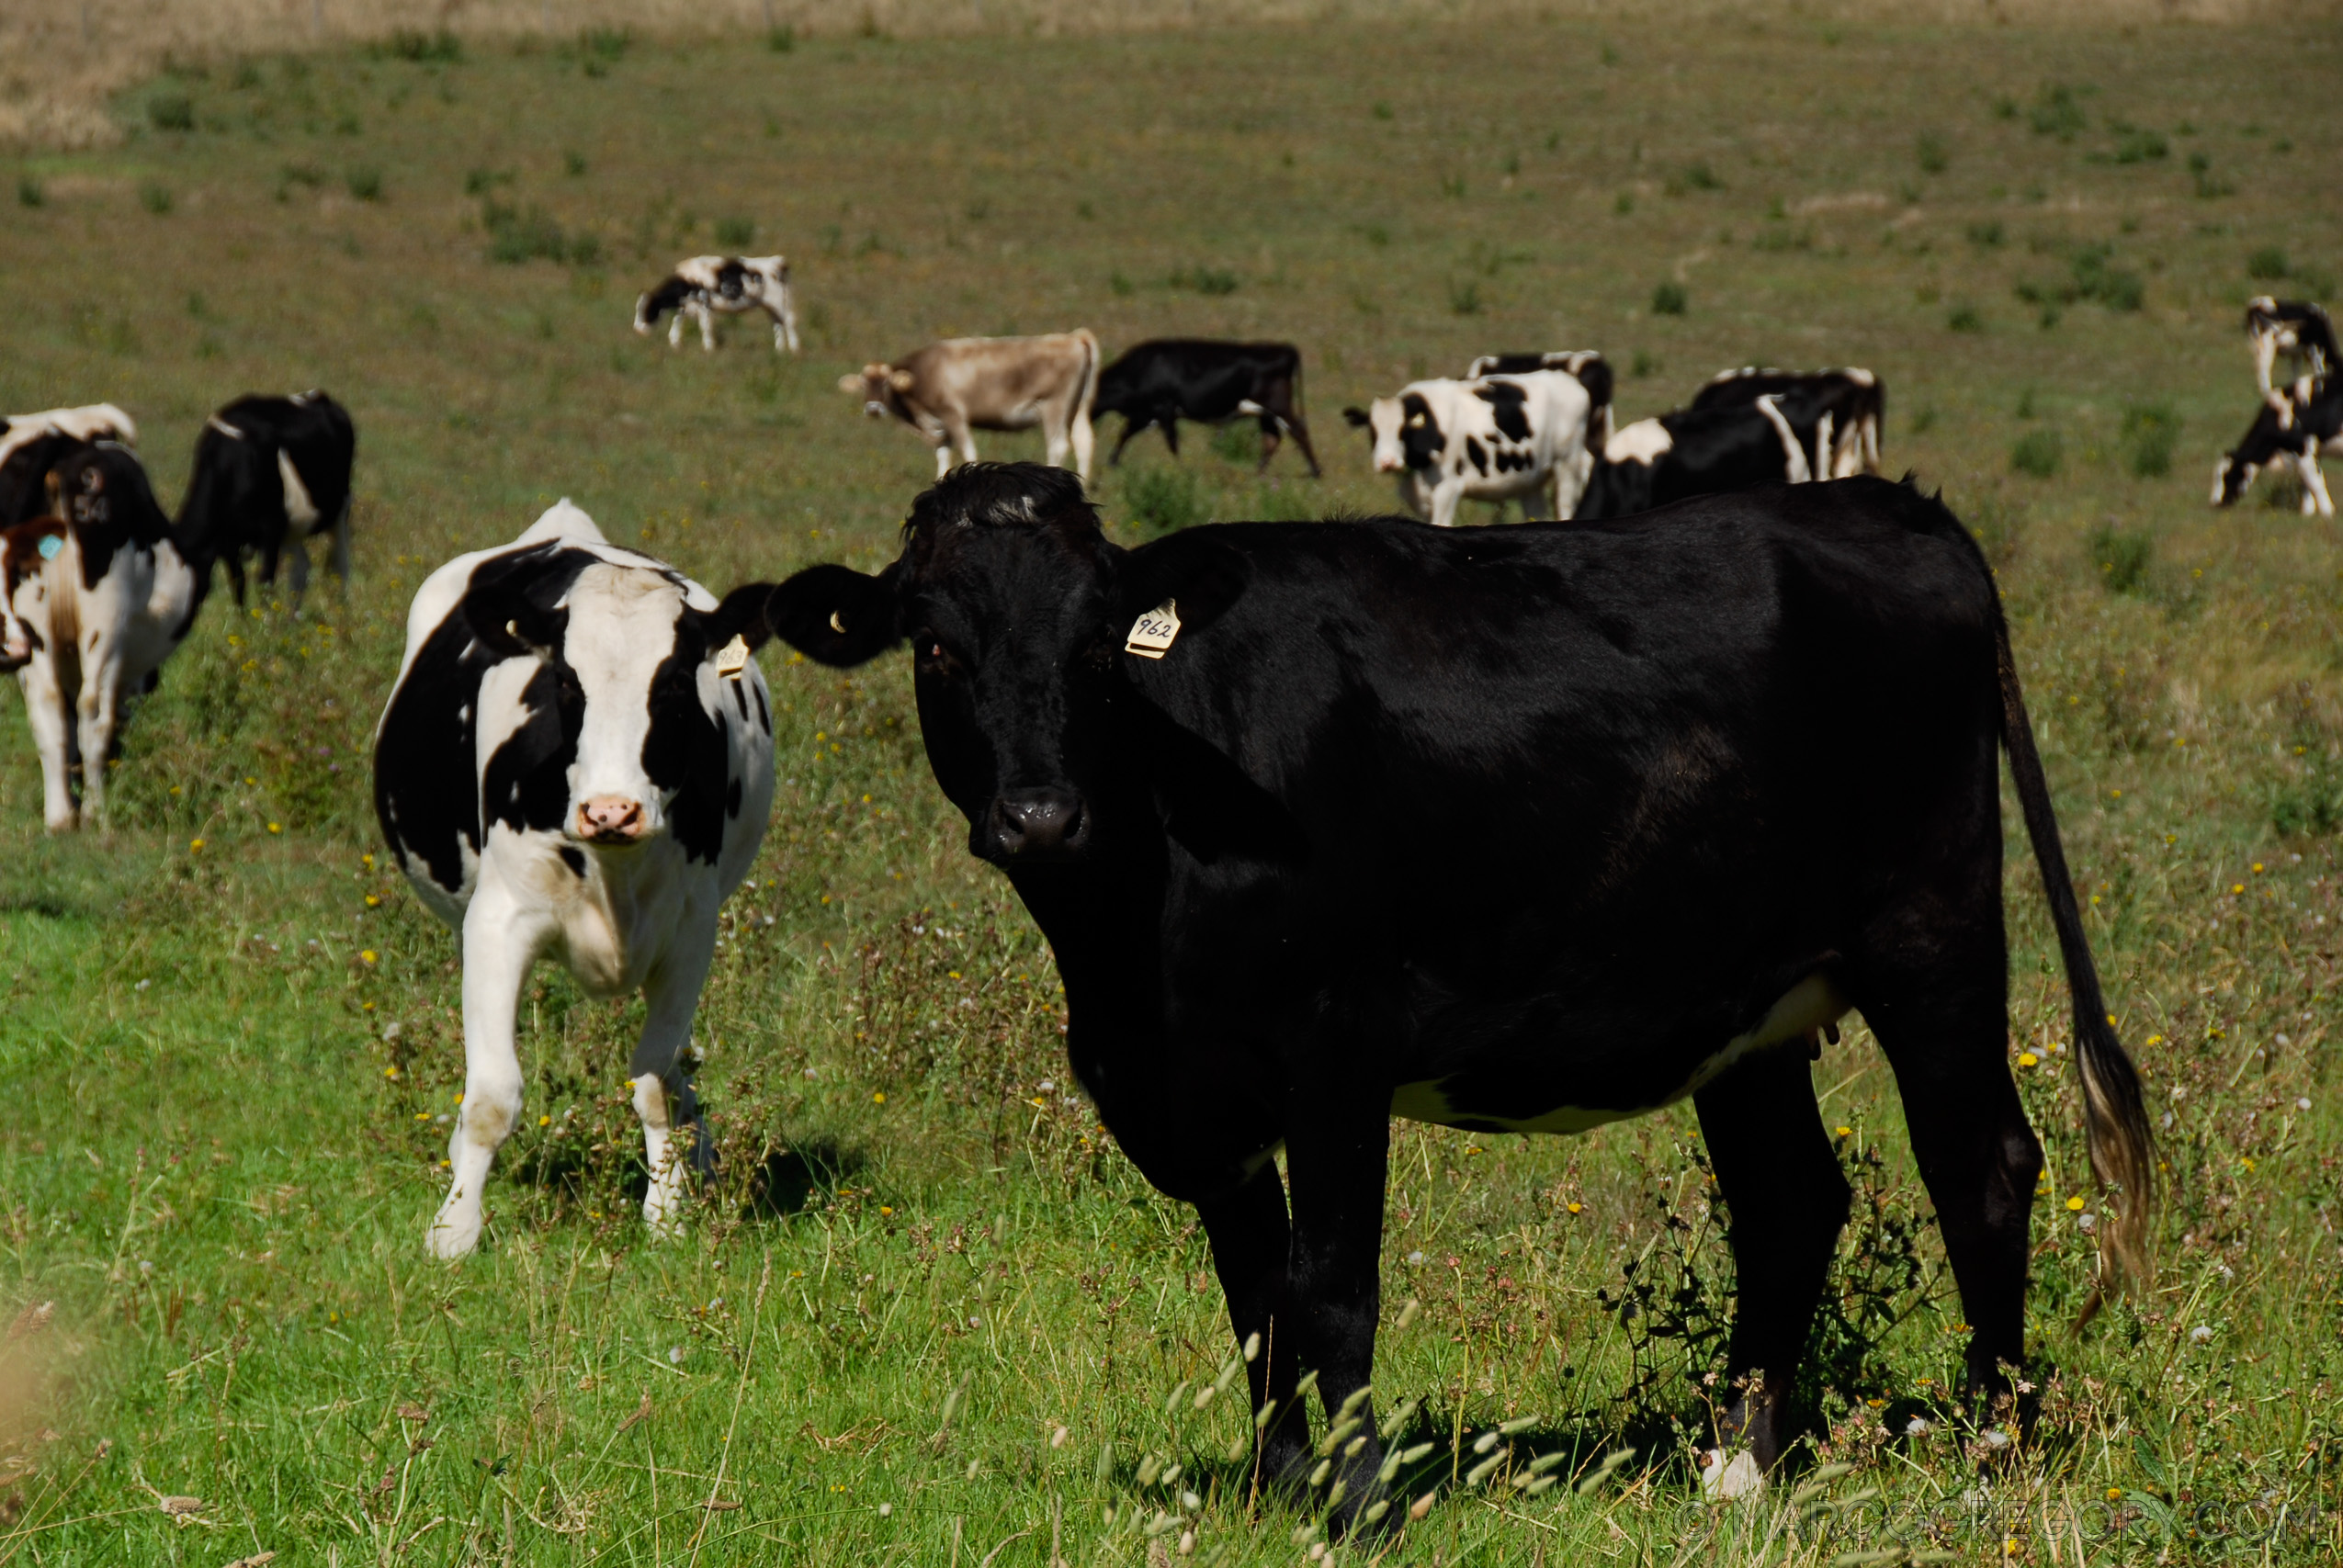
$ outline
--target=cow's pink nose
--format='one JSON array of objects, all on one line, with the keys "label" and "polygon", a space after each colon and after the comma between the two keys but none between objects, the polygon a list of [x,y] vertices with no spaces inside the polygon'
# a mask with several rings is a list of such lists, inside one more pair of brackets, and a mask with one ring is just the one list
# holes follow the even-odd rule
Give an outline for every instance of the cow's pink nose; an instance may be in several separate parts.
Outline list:
[{"label": "cow's pink nose", "polygon": [[1375,468],[1378,473],[1395,472],[1400,470],[1404,465],[1400,459],[1389,457],[1376,459]]},{"label": "cow's pink nose", "polygon": [[599,796],[582,802],[577,810],[577,829],[579,837],[596,842],[616,843],[629,842],[640,838],[645,827],[644,814],[640,802],[621,796]]}]

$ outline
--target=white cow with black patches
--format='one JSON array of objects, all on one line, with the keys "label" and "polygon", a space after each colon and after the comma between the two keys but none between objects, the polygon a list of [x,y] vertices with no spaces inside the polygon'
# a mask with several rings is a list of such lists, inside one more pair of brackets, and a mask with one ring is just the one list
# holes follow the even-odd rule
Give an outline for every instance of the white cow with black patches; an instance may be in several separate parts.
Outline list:
[{"label": "white cow with black patches", "polygon": [[674,312],[669,334],[670,348],[679,346],[687,317],[697,324],[705,352],[715,348],[714,319],[717,314],[739,314],[761,309],[771,318],[775,352],[799,353],[799,343],[788,264],[783,255],[757,257],[705,255],[680,260],[669,278],[638,297],[634,330],[648,336],[664,313]]},{"label": "white cow with black patches", "polygon": [[717,942],[719,908],[750,870],[768,821],[775,750],[769,696],[751,650],[764,639],[765,584],[742,587],[721,601],[659,560],[607,543],[585,513],[563,500],[508,547],[458,557],[427,578],[410,609],[404,663],[376,734],[376,804],[384,836],[424,905],[461,934],[466,1084],[450,1150],[451,1187],[429,1233],[432,1251],[448,1259],[471,1252],[482,1229],[481,1190],[496,1151],[521,1118],[524,1082],[515,1049],[515,1010],[528,971],[539,958],[558,958],[591,996],[645,995],[648,1015],[629,1068],[651,1177],[642,1213],[655,1234],[674,1229],[684,1198],[685,1162],[702,1173],[713,1165],[691,1081],[690,1026]]},{"label": "white cow with black patches", "polygon": [[1344,409],[1346,421],[1371,433],[1375,468],[1396,476],[1403,504],[1438,526],[1453,526],[1461,501],[1521,502],[1525,518],[1570,516],[1594,462],[1588,438],[1595,400],[1580,378],[1562,368],[1462,380],[1434,379],[1413,382],[1393,397],[1375,399],[1368,410]]}]

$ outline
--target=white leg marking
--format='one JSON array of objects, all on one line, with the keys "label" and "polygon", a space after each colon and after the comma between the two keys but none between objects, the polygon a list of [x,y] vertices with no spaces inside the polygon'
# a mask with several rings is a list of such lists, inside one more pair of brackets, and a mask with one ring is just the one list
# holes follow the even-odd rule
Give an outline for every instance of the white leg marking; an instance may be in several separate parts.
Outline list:
[{"label": "white leg marking", "polygon": [[1072,417],[1070,435],[1078,477],[1087,482],[1094,449],[1094,431],[1091,419],[1078,407]]},{"label": "white leg marking", "polygon": [[2306,448],[2297,463],[2304,490],[2303,514],[2336,515],[2336,509],[2318,462],[2317,446],[2315,443]]},{"label": "white leg marking", "polygon": [[679,347],[685,322],[685,308],[679,306],[673,314],[668,337],[671,349]]},{"label": "white leg marking", "polygon": [[673,1077],[679,1092],[685,1089],[677,1066],[688,1044],[690,1027],[714,951],[716,930],[712,919],[699,920],[666,963],[645,981],[647,1020],[629,1068],[634,1080],[634,1102],[644,1131],[646,1160],[651,1176],[641,1213],[653,1236],[665,1239],[681,1234],[681,1213],[687,1193],[690,1129],[684,1138],[676,1138],[669,1081]]},{"label": "white leg marking", "polygon": [[17,675],[43,775],[45,825],[51,832],[71,830],[79,825],[72,790],[70,745],[72,697],[59,688],[56,667],[50,650],[37,651]]},{"label": "white leg marking", "polygon": [[1816,434],[1814,453],[1812,460],[1812,473],[1820,476],[1836,477],[1835,453],[1832,439],[1835,420],[1829,411],[1825,411],[1818,419]]},{"label": "white leg marking", "polygon": [[1703,1467],[1701,1483],[1703,1498],[1715,1502],[1731,1501],[1761,1494],[1766,1480],[1749,1450],[1743,1450],[1727,1456],[1723,1450],[1713,1449],[1703,1451],[1701,1458]]},{"label": "white leg marking", "polygon": [[1784,455],[1785,482],[1794,484],[1811,482],[1813,475],[1807,464],[1803,447],[1786,419],[1779,411],[1776,395],[1768,394],[1756,400],[1755,406],[1773,426],[1782,444]]},{"label": "white leg marking", "polygon": [[476,1247],[483,1226],[482,1190],[495,1155],[520,1119],[523,1084],[515,1039],[517,997],[546,934],[506,888],[492,863],[483,862],[480,885],[466,912],[462,934],[466,1087],[450,1143],[451,1189],[432,1224],[429,1241],[432,1253],[444,1259],[461,1258]]}]

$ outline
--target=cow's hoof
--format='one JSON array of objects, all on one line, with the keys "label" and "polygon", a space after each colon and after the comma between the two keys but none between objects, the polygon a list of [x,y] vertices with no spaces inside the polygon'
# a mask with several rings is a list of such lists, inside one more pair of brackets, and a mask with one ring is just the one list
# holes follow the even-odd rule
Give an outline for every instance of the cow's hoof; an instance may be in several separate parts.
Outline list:
[{"label": "cow's hoof", "polygon": [[483,1224],[477,1216],[467,1219],[461,1216],[451,1215],[444,1211],[435,1220],[429,1236],[429,1247],[435,1257],[446,1261],[454,1261],[468,1256],[477,1248]]},{"label": "cow's hoof", "polygon": [[685,1234],[680,1196],[662,1200],[655,1188],[652,1193],[646,1197],[642,1209],[642,1215],[648,1235],[654,1241],[664,1242],[680,1240]]},{"label": "cow's hoof", "polygon": [[1744,1450],[1727,1455],[1723,1450],[1714,1449],[1703,1452],[1701,1486],[1704,1499],[1722,1503],[1757,1495],[1763,1490],[1766,1479],[1751,1450]]}]

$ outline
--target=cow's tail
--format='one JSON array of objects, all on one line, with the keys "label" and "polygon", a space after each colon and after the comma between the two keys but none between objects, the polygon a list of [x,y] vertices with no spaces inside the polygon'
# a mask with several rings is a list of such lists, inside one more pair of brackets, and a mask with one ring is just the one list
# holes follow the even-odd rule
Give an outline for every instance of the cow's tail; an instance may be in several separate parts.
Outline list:
[{"label": "cow's tail", "polygon": [[1089,328],[1078,328],[1072,334],[1081,344],[1084,352],[1084,360],[1076,404],[1076,414],[1084,423],[1091,422],[1099,380],[1101,352],[1097,338]]},{"label": "cow's tail", "polygon": [[2090,1163],[2099,1180],[2118,1194],[2116,1213],[2102,1233],[2114,1284],[2149,1281],[2148,1229],[2155,1201],[2154,1141],[2136,1070],[2107,1010],[2015,666],[2006,617],[1989,566],[1966,529],[1939,502],[1934,508],[1965,546],[1986,584],[1990,600],[2004,749],[2045,890],[2070,990]]}]

